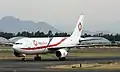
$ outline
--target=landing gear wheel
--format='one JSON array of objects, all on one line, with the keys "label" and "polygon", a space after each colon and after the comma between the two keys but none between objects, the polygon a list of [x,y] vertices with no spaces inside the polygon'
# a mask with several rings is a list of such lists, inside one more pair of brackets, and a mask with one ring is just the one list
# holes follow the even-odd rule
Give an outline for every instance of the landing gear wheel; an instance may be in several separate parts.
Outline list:
[{"label": "landing gear wheel", "polygon": [[26,58],[22,58],[22,61],[26,61]]},{"label": "landing gear wheel", "polygon": [[58,59],[61,61],[65,61],[67,59],[64,57]]},{"label": "landing gear wheel", "polygon": [[34,60],[41,60],[41,57],[40,56],[36,56],[35,55]]}]

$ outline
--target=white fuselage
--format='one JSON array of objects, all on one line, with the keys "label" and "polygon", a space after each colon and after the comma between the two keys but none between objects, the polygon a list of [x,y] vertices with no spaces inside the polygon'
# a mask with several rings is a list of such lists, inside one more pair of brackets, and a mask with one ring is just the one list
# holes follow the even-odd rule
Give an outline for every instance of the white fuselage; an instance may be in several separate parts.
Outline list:
[{"label": "white fuselage", "polygon": [[[49,50],[47,49],[52,48],[58,48],[65,47],[69,45],[70,47],[70,45],[74,45],[72,40],[71,42],[69,38],[70,37],[49,37],[47,38],[24,38],[17,41],[15,43],[13,46],[13,49],[19,53],[24,54],[37,54],[49,52]],[[77,41],[78,43],[80,42],[78,41]],[[76,45],[76,42],[75,43]]]}]

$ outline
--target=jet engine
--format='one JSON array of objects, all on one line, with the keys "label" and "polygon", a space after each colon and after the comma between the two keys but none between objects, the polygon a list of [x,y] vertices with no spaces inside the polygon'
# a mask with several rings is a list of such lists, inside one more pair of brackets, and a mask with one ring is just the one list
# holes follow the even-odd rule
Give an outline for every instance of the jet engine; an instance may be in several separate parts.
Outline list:
[{"label": "jet engine", "polygon": [[65,49],[60,49],[56,51],[56,56],[60,58],[66,57],[68,53]]}]

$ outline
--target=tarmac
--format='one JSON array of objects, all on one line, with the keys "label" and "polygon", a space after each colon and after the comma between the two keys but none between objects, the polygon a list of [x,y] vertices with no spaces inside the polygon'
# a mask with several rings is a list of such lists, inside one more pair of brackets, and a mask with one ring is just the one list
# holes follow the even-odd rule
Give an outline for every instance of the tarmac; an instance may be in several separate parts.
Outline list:
[{"label": "tarmac", "polygon": [[0,62],[0,72],[120,72],[120,70],[111,70],[113,71],[109,70],[78,70],[72,69],[74,70],[70,69],[69,70],[65,69],[67,70],[61,69],[53,69],[45,68],[49,66],[59,65],[78,64],[87,63],[85,62],[90,63],[98,63],[111,62],[120,61],[120,57],[110,57],[94,58],[85,58],[69,56],[67,57],[65,58],[67,58],[66,61],[59,61],[57,58],[43,59],[40,61],[35,61],[32,59],[27,59],[27,61],[22,61],[19,59],[1,59]]}]

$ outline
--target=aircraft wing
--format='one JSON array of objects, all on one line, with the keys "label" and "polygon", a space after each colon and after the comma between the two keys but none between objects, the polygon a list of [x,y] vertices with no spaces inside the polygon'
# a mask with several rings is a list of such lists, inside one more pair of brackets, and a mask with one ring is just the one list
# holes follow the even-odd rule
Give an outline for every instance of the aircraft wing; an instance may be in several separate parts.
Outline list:
[{"label": "aircraft wing", "polygon": [[61,47],[57,47],[47,48],[50,50],[55,50],[65,48],[78,48],[82,47],[83,48],[91,46],[89,45],[70,45],[72,46]]},{"label": "aircraft wing", "polygon": [[90,45],[74,45],[63,47],[57,47],[47,48],[50,50],[56,50],[64,48],[70,48],[68,49],[73,48],[85,48],[98,46],[104,46],[101,44],[92,44]]}]

